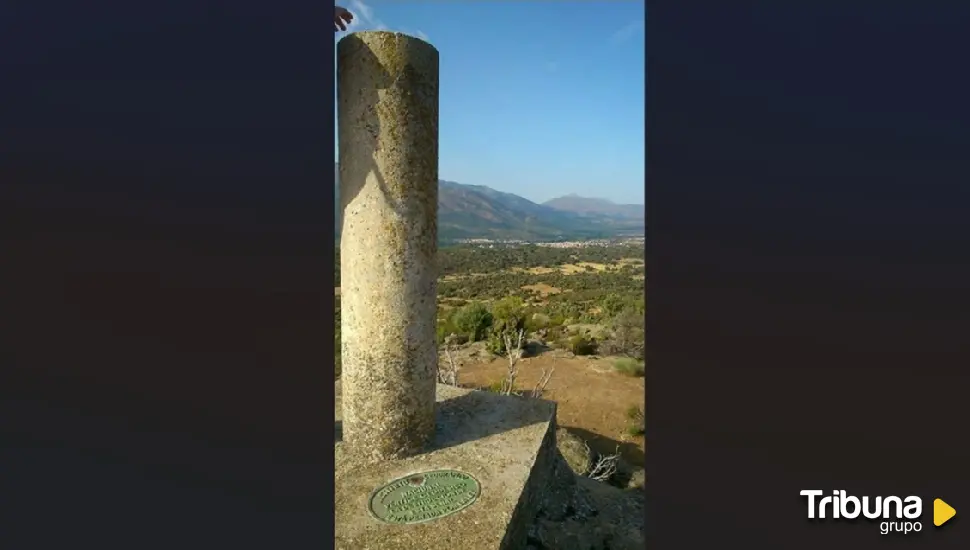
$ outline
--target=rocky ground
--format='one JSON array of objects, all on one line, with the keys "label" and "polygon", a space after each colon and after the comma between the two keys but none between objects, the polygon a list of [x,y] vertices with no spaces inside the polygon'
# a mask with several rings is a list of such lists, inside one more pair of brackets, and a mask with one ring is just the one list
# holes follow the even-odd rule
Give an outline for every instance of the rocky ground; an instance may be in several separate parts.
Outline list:
[{"label": "rocky ground", "polygon": [[[562,458],[558,476],[560,488],[549,491],[549,503],[537,519],[530,537],[529,550],[638,550],[644,548],[644,528],[645,478],[643,469],[645,444],[643,436],[631,434],[630,407],[644,408],[644,379],[623,375],[612,368],[614,358],[578,357],[565,351],[533,346],[530,356],[519,361],[516,387],[528,393],[544,373],[555,369],[542,397],[557,402],[557,444]],[[508,361],[489,354],[480,343],[452,351],[452,359],[461,366],[459,382],[463,386],[487,389],[496,385],[507,373]],[[616,471],[605,480],[593,480],[588,475],[600,458],[618,454],[615,463]]]},{"label": "rocky ground", "polygon": [[[630,431],[634,422],[630,416],[631,409],[644,410],[645,378],[631,377],[618,372],[612,367],[616,358],[591,356],[576,356],[566,351],[553,349],[531,342],[529,355],[517,363],[516,389],[530,393],[544,373],[551,375],[542,397],[557,402],[557,424],[588,444],[593,451],[603,454],[620,454],[630,470],[643,469],[646,442],[643,435]],[[484,389],[495,388],[507,374],[509,360],[489,354],[481,343],[461,347],[451,356],[460,365],[459,382],[460,386]],[[449,359],[442,353],[441,365],[446,365]]]},{"label": "rocky ground", "polygon": [[594,480],[576,471],[576,465],[581,465],[586,458],[577,450],[583,447],[582,442],[559,431],[556,436],[565,435],[558,443],[562,455],[555,482],[548,492],[547,499],[530,533],[528,550],[639,550],[645,547],[644,529],[645,525],[645,493],[643,485],[634,483],[624,489],[606,482]]}]

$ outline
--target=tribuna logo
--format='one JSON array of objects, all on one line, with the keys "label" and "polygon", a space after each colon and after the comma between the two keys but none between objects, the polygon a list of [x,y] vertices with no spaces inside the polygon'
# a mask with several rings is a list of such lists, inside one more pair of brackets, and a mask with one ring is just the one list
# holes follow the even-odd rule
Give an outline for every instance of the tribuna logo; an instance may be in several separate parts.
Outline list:
[{"label": "tribuna logo", "polygon": [[909,496],[902,498],[896,496],[880,497],[861,497],[850,496],[843,490],[834,490],[830,496],[824,496],[823,490],[802,490],[799,495],[807,497],[807,515],[809,519],[855,519],[861,516],[871,520],[881,520],[880,531],[883,535],[893,532],[905,534],[922,531],[922,523],[918,520],[922,514],[922,498],[915,496]]}]

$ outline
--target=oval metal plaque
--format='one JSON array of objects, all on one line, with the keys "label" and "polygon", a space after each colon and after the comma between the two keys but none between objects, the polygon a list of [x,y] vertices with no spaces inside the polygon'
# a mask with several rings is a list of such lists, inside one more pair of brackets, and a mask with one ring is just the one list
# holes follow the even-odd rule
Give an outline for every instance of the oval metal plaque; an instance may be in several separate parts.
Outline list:
[{"label": "oval metal plaque", "polygon": [[475,478],[465,473],[453,470],[440,470],[428,472],[418,473],[397,479],[375,490],[369,501],[369,510],[374,517],[384,522],[394,524],[413,524],[427,522],[453,514],[473,504],[480,495],[480,484]]}]

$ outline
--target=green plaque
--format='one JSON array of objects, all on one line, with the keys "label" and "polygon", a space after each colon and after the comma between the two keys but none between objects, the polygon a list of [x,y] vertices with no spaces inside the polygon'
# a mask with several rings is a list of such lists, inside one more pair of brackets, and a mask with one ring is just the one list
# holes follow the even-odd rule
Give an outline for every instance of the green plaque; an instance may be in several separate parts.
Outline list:
[{"label": "green plaque", "polygon": [[369,501],[369,510],[374,517],[386,523],[395,524],[413,524],[427,522],[453,514],[473,504],[480,495],[480,484],[475,478],[465,473],[453,470],[439,470],[413,474],[395,480],[375,490]]}]

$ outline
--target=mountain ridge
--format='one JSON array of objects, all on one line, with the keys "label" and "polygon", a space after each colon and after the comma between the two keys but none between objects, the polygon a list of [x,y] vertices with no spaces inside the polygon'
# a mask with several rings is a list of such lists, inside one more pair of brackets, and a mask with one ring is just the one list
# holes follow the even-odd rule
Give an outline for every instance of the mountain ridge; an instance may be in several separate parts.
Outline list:
[{"label": "mountain ridge", "polygon": [[574,193],[548,200],[541,204],[558,210],[576,213],[583,215],[600,215],[613,216],[625,219],[645,219],[645,205],[639,204],[628,204],[616,203],[607,199],[581,196]]},{"label": "mountain ridge", "polygon": [[[605,238],[643,233],[643,207],[634,205],[617,205],[627,207],[634,207],[640,212],[639,218],[632,214],[632,208],[626,214],[584,209],[572,210],[552,200],[541,204],[517,195],[481,185],[470,185],[439,179],[439,209],[438,224],[439,240],[446,241],[481,238],[520,240],[551,240],[589,238]],[[335,209],[336,231],[339,236],[340,230],[339,167],[335,165]]]}]

